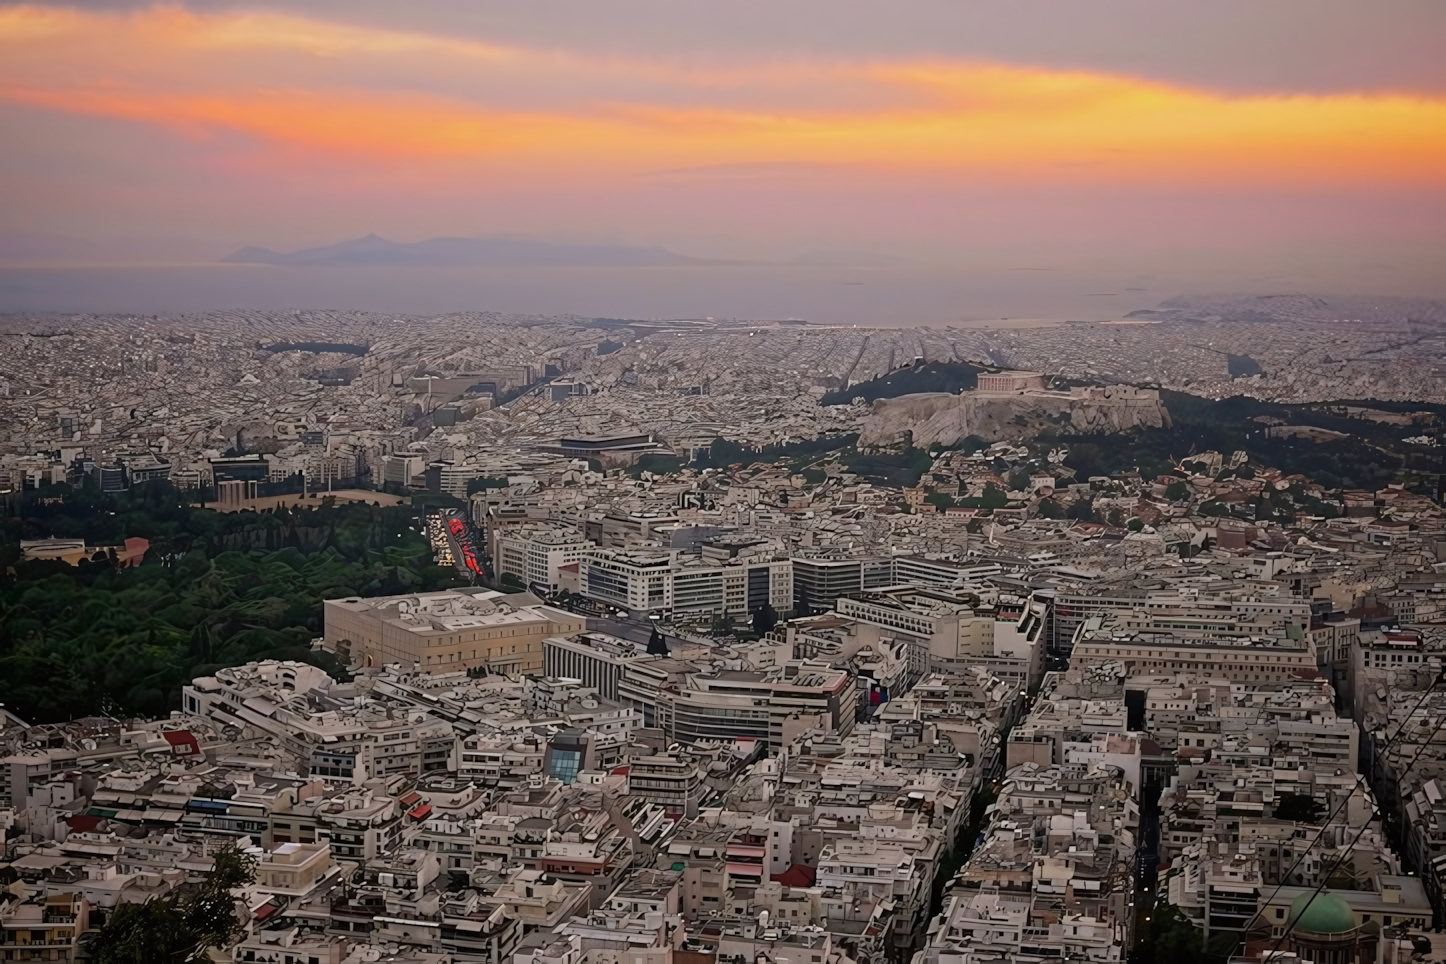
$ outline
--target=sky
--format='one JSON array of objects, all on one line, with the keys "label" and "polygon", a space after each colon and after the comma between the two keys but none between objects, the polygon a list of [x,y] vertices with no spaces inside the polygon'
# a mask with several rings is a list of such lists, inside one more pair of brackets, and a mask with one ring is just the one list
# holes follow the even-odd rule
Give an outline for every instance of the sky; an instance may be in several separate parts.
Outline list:
[{"label": "sky", "polygon": [[[683,0],[498,0],[476,3],[304,0],[272,6],[216,0],[202,4],[0,4],[0,306],[64,306],[65,268],[206,264],[247,243],[288,250],[375,233],[394,240],[497,235],[661,245],[695,257],[773,262],[819,252],[848,252],[848,262],[911,265],[889,283],[906,285],[908,272],[986,278],[1036,269],[1064,272],[1083,298],[1145,278],[1151,296],[1184,290],[1269,288],[1446,296],[1446,57],[1446,5],[1436,0],[1213,0],[1209,4],[1129,0],[914,0],[891,4],[838,0],[708,3]],[[86,298],[165,306],[164,280],[108,289],[94,276]],[[335,299],[335,278],[312,289],[255,275],[267,298]],[[587,284],[561,299],[539,281],[538,303],[586,306]],[[716,277],[695,298],[697,310],[729,308]],[[458,303],[486,296],[486,287],[457,292]],[[186,297],[204,303],[207,285],[193,282]],[[1028,286],[1008,276],[1028,314]],[[506,296],[525,305],[526,285]]]}]

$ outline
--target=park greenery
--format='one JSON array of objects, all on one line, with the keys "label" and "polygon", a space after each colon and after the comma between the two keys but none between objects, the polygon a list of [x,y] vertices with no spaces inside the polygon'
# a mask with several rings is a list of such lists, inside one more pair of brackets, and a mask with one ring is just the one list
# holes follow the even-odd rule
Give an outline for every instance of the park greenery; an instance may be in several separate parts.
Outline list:
[{"label": "park greenery", "polygon": [[[267,658],[306,660],[340,676],[342,669],[330,655],[310,649],[310,640],[322,633],[322,600],[354,595],[382,595],[447,588],[461,581],[453,570],[434,566],[427,540],[418,530],[417,507],[319,502],[316,507],[222,513],[198,506],[166,482],[148,482],[116,496],[55,485],[10,503],[0,525],[0,702],[28,722],[51,722],[95,714],[161,716],[178,706],[181,685],[221,667]],[[84,538],[89,546],[115,546],[129,537],[145,537],[151,545],[141,566],[119,568],[104,552],[74,567],[58,560],[23,560],[19,541],[50,536]]]},{"label": "park greenery", "polygon": [[826,393],[820,398],[820,404],[827,405],[847,404],[858,399],[870,404],[880,398],[893,398],[915,393],[938,392],[956,393],[977,387],[978,374],[986,369],[963,362],[934,362],[913,364],[870,380]]}]

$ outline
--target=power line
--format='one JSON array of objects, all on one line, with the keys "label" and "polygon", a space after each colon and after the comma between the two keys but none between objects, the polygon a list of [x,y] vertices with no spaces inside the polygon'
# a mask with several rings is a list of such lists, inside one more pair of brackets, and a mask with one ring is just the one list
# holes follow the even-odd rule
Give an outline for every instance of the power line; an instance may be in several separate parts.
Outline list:
[{"label": "power line", "polygon": [[[1268,900],[1259,903],[1255,912],[1241,931],[1241,936],[1236,940],[1231,956],[1238,950],[1246,935],[1268,905],[1272,902],[1289,879],[1330,827],[1332,823],[1349,804],[1357,792],[1364,784],[1364,774],[1357,772],[1356,781],[1351,790],[1325,819],[1319,831],[1306,847],[1301,851],[1292,864],[1283,875],[1275,887]],[[1378,753],[1383,756],[1388,752],[1392,745],[1405,731],[1407,722],[1419,711],[1438,683],[1442,681],[1442,677],[1438,675],[1432,681],[1400,726]],[[1362,832],[1371,824],[1368,820],[1363,826]],[[1352,841],[1351,848],[1359,839],[1359,833],[1356,839]],[[1330,878],[1328,873],[1322,880]],[[1272,952],[1278,949],[1278,945]]]},{"label": "power line", "polygon": [[[1293,921],[1289,921],[1284,932],[1271,949],[1269,957],[1273,957],[1293,931],[1311,904],[1324,889],[1330,877],[1341,865],[1372,823],[1367,819],[1352,840],[1349,846],[1343,850],[1329,870],[1322,876],[1320,881]],[[1411,772],[1422,755],[1446,723],[1446,713],[1442,713],[1430,735],[1419,746],[1409,765],[1405,768],[1404,772]],[[1407,717],[1398,728],[1396,735],[1388,742],[1387,746],[1406,729],[1406,724],[1411,718]],[[1430,693],[1440,679],[1439,676],[1425,692]],[[1414,717],[1415,710],[1411,712]]]}]

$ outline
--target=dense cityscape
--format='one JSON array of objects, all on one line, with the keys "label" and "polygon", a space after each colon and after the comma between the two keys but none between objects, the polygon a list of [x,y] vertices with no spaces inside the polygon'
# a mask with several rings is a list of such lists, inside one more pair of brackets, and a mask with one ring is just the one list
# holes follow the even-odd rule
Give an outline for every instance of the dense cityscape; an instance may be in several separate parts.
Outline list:
[{"label": "dense cityscape", "polygon": [[1165,960],[1366,964],[1440,959],[1446,865],[1446,536],[1438,442],[1446,393],[1446,314],[1432,301],[1182,298],[1120,320],[1040,327],[841,328],[786,321],[240,312],[167,316],[10,315],[0,320],[0,664],[4,671],[0,959],[82,961],[138,946],[277,964],[958,964]]},{"label": "dense cityscape", "polygon": [[0,964],[1446,964],[1446,58],[1446,3],[1421,0],[1152,3],[1135,0],[737,0],[722,4],[650,0],[0,0],[0,884]]}]

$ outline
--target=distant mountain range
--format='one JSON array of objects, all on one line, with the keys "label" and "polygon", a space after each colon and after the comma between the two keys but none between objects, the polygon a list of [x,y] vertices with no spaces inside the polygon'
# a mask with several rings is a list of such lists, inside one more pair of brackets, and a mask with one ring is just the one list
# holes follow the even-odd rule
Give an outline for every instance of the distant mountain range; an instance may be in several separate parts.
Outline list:
[{"label": "distant mountain range", "polygon": [[245,247],[220,260],[225,263],[313,266],[583,266],[609,267],[670,266],[709,263],[656,247],[640,247],[606,244],[571,244],[512,238],[439,238],[411,243],[394,242],[370,233],[365,237],[332,245],[285,253],[252,246]]}]

